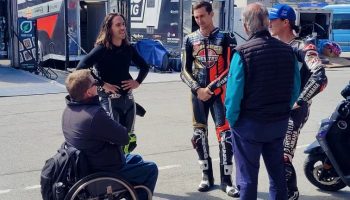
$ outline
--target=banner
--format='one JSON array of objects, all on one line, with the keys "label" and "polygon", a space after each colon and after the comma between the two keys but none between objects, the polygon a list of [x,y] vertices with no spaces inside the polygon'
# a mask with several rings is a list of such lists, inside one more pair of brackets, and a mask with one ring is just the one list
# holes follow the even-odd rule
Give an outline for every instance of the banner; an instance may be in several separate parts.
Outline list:
[{"label": "banner", "polygon": [[18,18],[18,53],[20,69],[21,68],[29,70],[36,70],[37,66],[37,32],[36,34],[37,27],[36,20],[29,20],[26,18],[20,17],[22,18]]}]

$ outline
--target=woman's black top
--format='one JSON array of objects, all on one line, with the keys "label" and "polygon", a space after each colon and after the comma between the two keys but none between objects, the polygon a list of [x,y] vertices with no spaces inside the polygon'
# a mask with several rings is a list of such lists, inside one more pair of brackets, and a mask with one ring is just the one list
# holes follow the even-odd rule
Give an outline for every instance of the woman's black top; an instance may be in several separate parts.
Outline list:
[{"label": "woman's black top", "polygon": [[120,86],[122,81],[132,79],[132,77],[129,72],[129,68],[131,64],[131,60],[140,70],[138,76],[136,80],[140,85],[147,75],[149,70],[149,67],[142,57],[138,53],[134,47],[130,45],[125,45],[123,44],[119,47],[113,45],[111,49],[109,49],[101,45],[97,45],[94,49],[91,50],[89,54],[84,57],[79,63],[76,70],[90,68],[94,66],[98,74],[96,75],[102,80],[98,80],[105,82],[115,85]]}]

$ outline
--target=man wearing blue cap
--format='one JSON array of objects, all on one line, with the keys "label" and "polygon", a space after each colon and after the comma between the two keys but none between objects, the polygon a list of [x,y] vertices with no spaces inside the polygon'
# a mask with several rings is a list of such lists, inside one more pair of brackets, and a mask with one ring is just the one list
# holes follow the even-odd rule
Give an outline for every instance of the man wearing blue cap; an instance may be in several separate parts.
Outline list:
[{"label": "man wearing blue cap", "polygon": [[308,118],[311,103],[311,99],[317,94],[324,89],[327,83],[327,78],[322,64],[318,56],[316,49],[314,45],[305,45],[303,41],[296,38],[295,33],[299,32],[299,27],[295,26],[296,15],[293,8],[285,4],[276,4],[271,10],[269,14],[270,24],[269,28],[272,36],[274,36],[293,47],[299,63],[301,82],[300,94],[296,102],[293,107],[289,121],[285,139],[284,142],[284,150],[285,174],[287,183],[288,197],[289,200],[296,200],[299,196],[299,192],[297,187],[297,183],[295,170],[292,164],[292,161],[296,147],[299,134],[301,129],[306,122]]}]

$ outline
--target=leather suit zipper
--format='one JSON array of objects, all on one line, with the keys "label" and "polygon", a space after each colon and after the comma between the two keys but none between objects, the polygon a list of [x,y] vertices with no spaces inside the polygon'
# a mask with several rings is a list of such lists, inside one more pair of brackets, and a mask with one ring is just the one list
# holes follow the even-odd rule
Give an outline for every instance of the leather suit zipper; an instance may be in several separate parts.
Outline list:
[{"label": "leather suit zipper", "polygon": [[209,66],[208,61],[208,50],[209,42],[209,38],[204,38],[204,44],[205,56],[206,62],[205,77],[205,86],[207,86],[208,82],[208,73],[207,71]]}]

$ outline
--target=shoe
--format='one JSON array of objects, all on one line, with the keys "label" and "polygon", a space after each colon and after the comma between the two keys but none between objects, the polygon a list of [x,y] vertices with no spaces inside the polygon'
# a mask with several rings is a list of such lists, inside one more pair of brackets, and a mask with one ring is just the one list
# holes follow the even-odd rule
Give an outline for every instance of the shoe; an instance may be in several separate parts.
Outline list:
[{"label": "shoe", "polygon": [[214,178],[212,177],[209,178],[207,174],[202,173],[202,179],[198,187],[198,191],[201,192],[206,192],[210,190],[214,185]]},{"label": "shoe", "polygon": [[234,186],[230,186],[225,183],[221,183],[221,190],[225,192],[227,195],[231,197],[238,198],[240,197],[240,193],[238,188]]},{"label": "shoe", "polygon": [[240,197],[239,189],[235,186],[232,183],[232,176],[231,178],[232,170],[232,165],[220,165],[221,186],[221,190],[225,192],[228,196],[236,198]]},{"label": "shoe", "polygon": [[299,191],[295,190],[297,191],[288,191],[288,200],[298,200],[299,196]]}]

